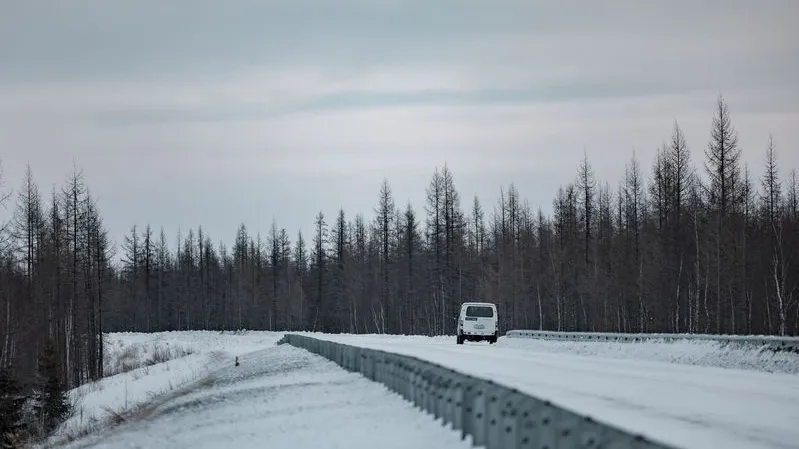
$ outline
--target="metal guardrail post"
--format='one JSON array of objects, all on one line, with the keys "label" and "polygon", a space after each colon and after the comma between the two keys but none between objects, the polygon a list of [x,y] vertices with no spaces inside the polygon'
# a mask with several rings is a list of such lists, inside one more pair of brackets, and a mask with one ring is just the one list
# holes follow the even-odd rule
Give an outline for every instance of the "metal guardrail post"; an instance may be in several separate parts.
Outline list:
[{"label": "metal guardrail post", "polygon": [[379,381],[391,391],[391,383],[392,379],[391,374],[391,368],[392,362],[390,354],[385,353],[381,353],[381,372],[382,380]]},{"label": "metal guardrail post", "polygon": [[379,381],[384,384],[388,383],[390,379],[389,375],[390,365],[390,357],[385,353],[381,353],[381,369],[382,379]]},{"label": "metal guardrail post", "polygon": [[434,388],[433,393],[434,417],[437,419],[443,419],[444,406],[445,402],[444,397],[444,370],[440,367],[435,367],[433,371],[433,384]]},{"label": "metal guardrail post", "polygon": [[466,376],[462,375],[457,375],[453,380],[453,384],[451,390],[451,396],[453,401],[452,408],[452,416],[451,420],[453,429],[461,431],[463,438],[465,408],[464,397]]},{"label": "metal guardrail post", "polygon": [[428,389],[427,404],[428,412],[437,420],[439,416],[438,413],[439,391],[437,367],[430,367],[427,372],[428,384]]},{"label": "metal guardrail post", "polygon": [[385,385],[390,391],[395,392],[395,362],[394,357],[390,354],[385,354],[386,358],[385,361],[386,365],[385,370]]},{"label": "metal guardrail post", "polygon": [[523,424],[523,417],[521,411],[526,396],[515,390],[509,390],[503,396],[500,402],[501,430],[500,447],[521,447],[521,428]]},{"label": "metal guardrail post", "polygon": [[417,399],[419,384],[418,368],[414,362],[410,361],[407,368],[410,385],[408,396],[405,398],[415,406],[418,404]]},{"label": "metal guardrail post", "polygon": [[410,389],[411,387],[410,382],[409,369],[405,360],[401,360],[399,366],[399,386],[398,390],[400,395],[405,399],[408,400],[410,393]]},{"label": "metal guardrail post", "polygon": [[473,417],[474,415],[474,405],[476,394],[476,387],[479,383],[473,378],[469,377],[462,382],[461,394],[462,412],[461,420],[462,440],[468,435],[473,435],[475,425]]},{"label": "metal guardrail post", "polygon": [[399,394],[405,397],[405,385],[406,381],[404,365],[402,358],[398,358],[395,360],[394,371],[394,391]]},{"label": "metal guardrail post", "polygon": [[398,395],[399,393],[403,398],[407,399],[408,384],[409,380],[407,376],[407,369],[405,361],[400,358],[397,362],[396,380],[397,384],[396,387]]},{"label": "metal guardrail post", "polygon": [[373,380],[375,379],[375,362],[373,353],[367,352],[365,356],[366,370],[365,375],[368,379]]},{"label": "metal guardrail post", "polygon": [[417,366],[415,366],[413,372],[414,376],[416,379],[415,387],[413,393],[413,404],[423,410],[422,408],[422,404],[424,401],[425,386],[424,379],[424,374],[422,371],[422,367],[415,363],[413,364]]},{"label": "metal guardrail post", "polygon": [[554,417],[553,422],[553,427],[556,440],[556,447],[580,447],[583,434],[584,431],[588,430],[585,426],[580,416],[568,411],[552,407]]},{"label": "metal guardrail post", "polygon": [[518,403],[516,404],[518,413],[516,441],[517,447],[531,447],[539,441],[540,425],[536,411],[538,410],[542,403],[540,400],[526,396],[517,399]]},{"label": "metal guardrail post", "polygon": [[429,414],[434,415],[435,411],[436,398],[435,375],[433,368],[429,367],[426,367],[425,372],[425,393],[424,408]]},{"label": "metal guardrail post", "polygon": [[509,389],[498,385],[490,381],[483,381],[478,386],[477,391],[477,395],[474,402],[474,421],[476,425],[473,435],[475,445],[485,446],[491,449],[496,449],[507,447],[503,445],[503,436],[504,422],[502,418],[502,411],[503,399],[510,393]]},{"label": "metal guardrail post", "polygon": [[404,383],[405,383],[402,389],[403,391],[403,397],[410,402],[412,397],[413,391],[413,387],[412,383],[413,379],[413,372],[411,362],[405,359],[402,366],[402,375]]},{"label": "metal guardrail post", "polygon": [[545,402],[542,407],[538,408],[537,413],[533,413],[533,418],[537,419],[538,427],[537,440],[533,439],[533,443],[539,447],[550,447],[555,448],[557,443],[556,432],[553,421],[555,417],[554,414],[555,412],[549,403]]},{"label": "metal guardrail post", "polygon": [[454,385],[457,374],[450,370],[445,370],[442,374],[442,393],[441,408],[442,424],[447,425],[453,423],[454,407]]},{"label": "metal guardrail post", "polygon": [[512,442],[510,436],[512,429],[509,429],[505,421],[505,415],[507,414],[506,405],[508,398],[519,394],[503,386],[493,385],[489,390],[489,394],[487,398],[487,410],[488,424],[487,447],[499,449],[499,448],[510,447],[508,443]]},{"label": "metal guardrail post", "polygon": [[418,374],[419,376],[419,383],[420,385],[417,404],[421,410],[427,412],[428,410],[427,406],[429,394],[428,374],[426,368],[420,365]]},{"label": "metal guardrail post", "polygon": [[434,366],[429,368],[428,375],[428,383],[429,387],[428,396],[428,412],[437,420],[440,416],[439,408],[440,394],[440,381],[437,367]]},{"label": "metal guardrail post", "polygon": [[488,399],[491,395],[492,386],[485,382],[481,382],[475,386],[475,394],[473,402],[473,412],[471,416],[472,423],[471,430],[474,445],[481,446],[486,446],[488,441]]},{"label": "metal guardrail post", "polygon": [[445,420],[444,416],[447,404],[446,403],[446,396],[447,390],[445,385],[446,383],[446,370],[440,367],[436,367],[434,372],[435,376],[435,380],[434,385],[435,385],[434,398],[435,410],[434,415],[436,419],[441,419],[443,423]]}]

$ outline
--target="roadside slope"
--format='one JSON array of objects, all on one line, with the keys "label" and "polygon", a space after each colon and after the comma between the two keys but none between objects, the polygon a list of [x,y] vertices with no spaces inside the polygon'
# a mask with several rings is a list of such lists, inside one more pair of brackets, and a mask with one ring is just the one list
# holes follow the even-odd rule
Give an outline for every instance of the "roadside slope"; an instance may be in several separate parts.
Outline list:
[{"label": "roadside slope", "polygon": [[236,356],[274,345],[284,334],[271,332],[243,332],[185,331],[181,332],[137,333],[115,333],[106,335],[105,367],[106,377],[95,382],[88,383],[70,391],[68,396],[75,407],[74,415],[60,426],[48,442],[55,445],[88,434],[99,431],[119,421],[123,416],[147,405],[157,398],[165,396],[202,379],[211,372],[224,366],[232,366]]},{"label": "roadside slope", "polygon": [[245,449],[266,447],[278,449],[332,448],[365,449],[423,448],[464,449],[471,447],[471,440],[460,440],[460,433],[445,427],[381,385],[370,381],[358,374],[349,373],[326,359],[290,345],[281,345],[240,356],[240,366],[230,365],[213,372],[201,387],[157,406],[140,420],[134,420],[66,447],[70,449],[86,448],[155,447],[206,449],[233,447]]}]

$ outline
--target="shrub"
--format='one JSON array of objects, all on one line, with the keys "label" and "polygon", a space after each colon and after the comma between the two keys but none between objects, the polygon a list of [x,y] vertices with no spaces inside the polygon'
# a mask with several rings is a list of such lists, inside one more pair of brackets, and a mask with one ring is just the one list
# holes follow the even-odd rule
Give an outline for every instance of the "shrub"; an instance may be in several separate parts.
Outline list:
[{"label": "shrub", "polygon": [[49,340],[45,345],[42,353],[39,358],[38,368],[39,380],[33,410],[41,426],[44,434],[48,434],[54,430],[69,416],[72,409],[65,386],[60,377],[59,358],[54,344]]},{"label": "shrub", "polygon": [[15,447],[22,438],[25,427],[22,422],[22,409],[27,399],[8,368],[4,367],[0,369],[0,448],[10,448]]}]

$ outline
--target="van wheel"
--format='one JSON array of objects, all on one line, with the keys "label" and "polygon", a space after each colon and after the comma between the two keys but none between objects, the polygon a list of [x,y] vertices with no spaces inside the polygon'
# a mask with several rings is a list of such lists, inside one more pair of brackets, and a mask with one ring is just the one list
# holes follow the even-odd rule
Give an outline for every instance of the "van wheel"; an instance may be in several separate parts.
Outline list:
[{"label": "van wheel", "polygon": [[495,336],[491,336],[493,337],[489,337],[488,340],[490,344],[495,344],[497,341],[497,337]]}]

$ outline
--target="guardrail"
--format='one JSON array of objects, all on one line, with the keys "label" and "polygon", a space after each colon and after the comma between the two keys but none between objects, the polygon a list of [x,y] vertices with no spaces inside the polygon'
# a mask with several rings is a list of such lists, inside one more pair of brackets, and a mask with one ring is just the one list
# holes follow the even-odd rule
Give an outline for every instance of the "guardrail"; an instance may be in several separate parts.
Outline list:
[{"label": "guardrail", "polygon": [[731,335],[690,334],[642,333],[616,333],[568,332],[525,330],[511,330],[506,333],[506,337],[517,338],[528,338],[554,340],[593,341],[635,342],[650,341],[662,341],[669,342],[689,340],[708,341],[731,344],[766,347],[773,350],[799,352],[799,337],[759,336]]},{"label": "guardrail", "polygon": [[471,436],[473,445],[494,449],[519,449],[523,448],[550,449],[604,448],[623,449],[670,449],[674,448],[619,429],[510,388],[485,380],[466,375],[436,364],[408,356],[333,342],[295,334],[286,334],[277,344],[288,343],[329,359],[350,371],[363,374],[366,378],[383,384],[422,410],[431,414],[445,426],[450,424],[454,430],[460,430],[462,439]]}]

